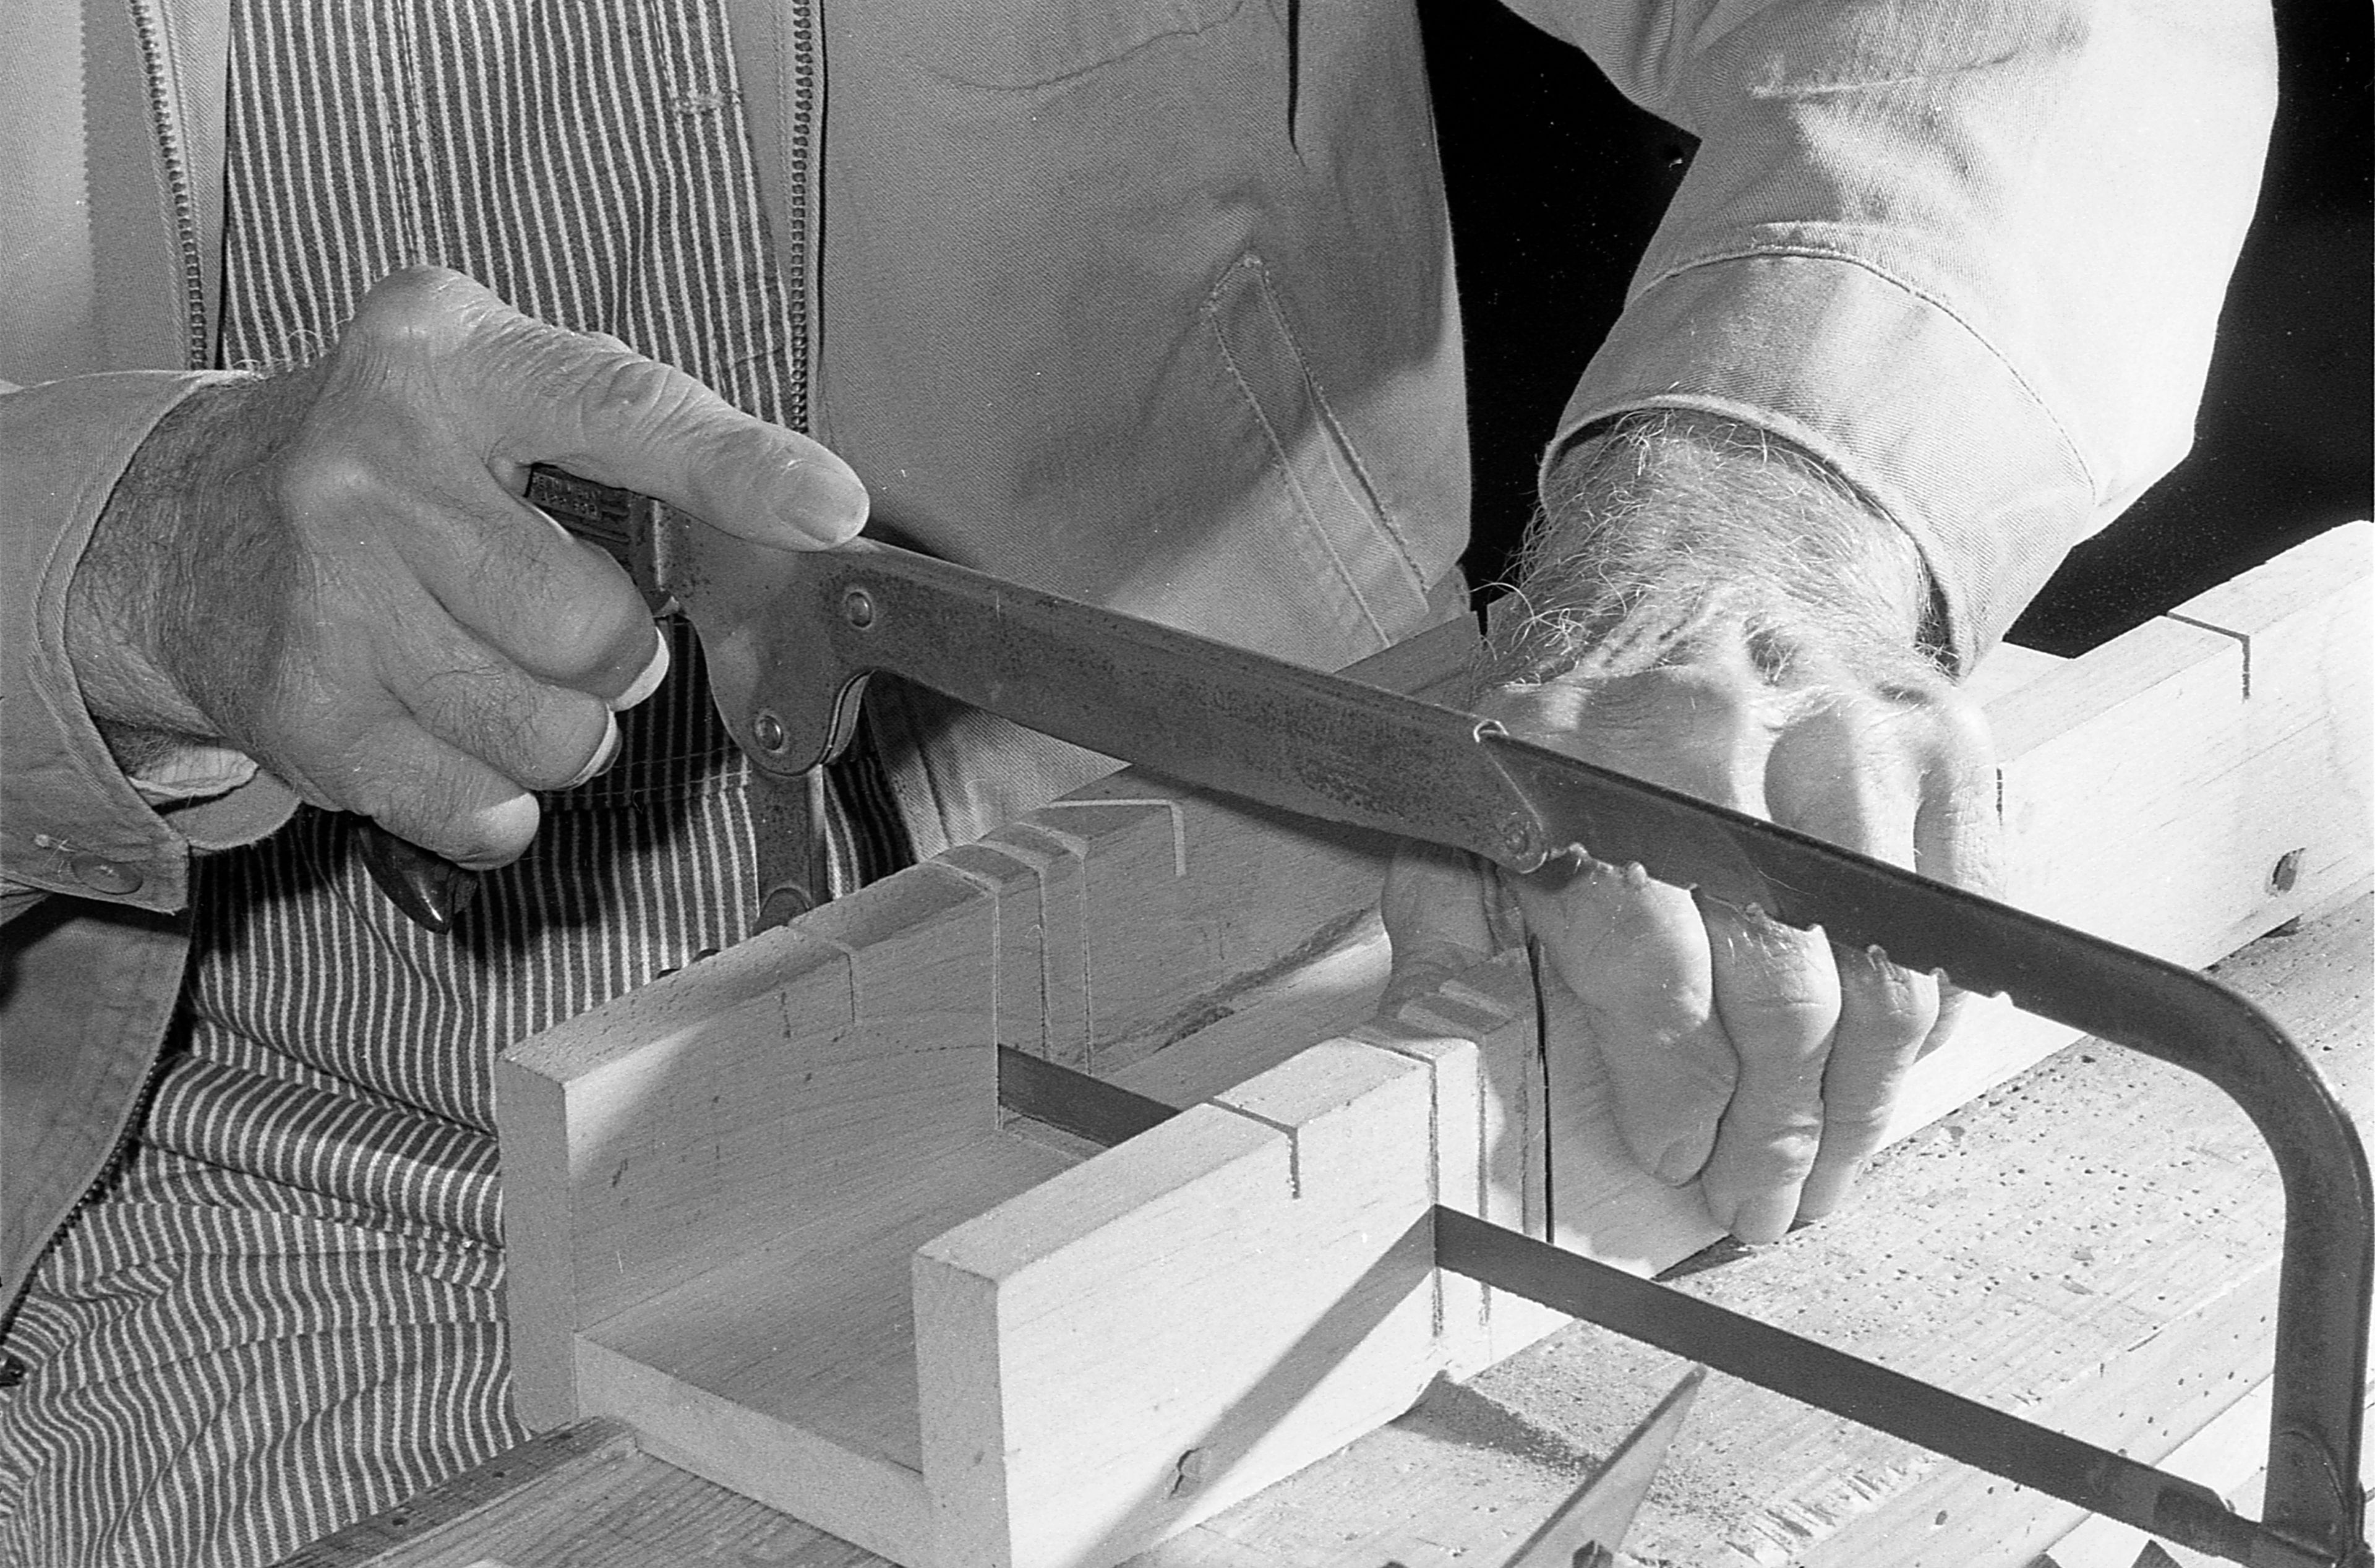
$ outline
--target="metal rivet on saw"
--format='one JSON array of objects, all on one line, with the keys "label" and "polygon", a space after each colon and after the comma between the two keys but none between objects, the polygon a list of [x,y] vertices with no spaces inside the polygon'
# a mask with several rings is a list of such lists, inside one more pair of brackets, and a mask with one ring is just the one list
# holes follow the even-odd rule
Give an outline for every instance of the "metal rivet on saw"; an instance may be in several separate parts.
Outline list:
[{"label": "metal rivet on saw", "polygon": [[770,754],[781,753],[789,743],[786,728],[780,718],[771,711],[760,710],[753,716],[751,723],[751,737],[761,749]]},{"label": "metal rivet on saw", "polygon": [[1504,822],[1506,851],[1513,862],[1521,863],[1544,859],[1531,823],[1521,818],[1514,818]]},{"label": "metal rivet on saw", "polygon": [[845,619],[852,627],[862,630],[870,627],[876,617],[876,606],[869,592],[862,587],[852,587],[846,591],[843,602],[843,611]]}]

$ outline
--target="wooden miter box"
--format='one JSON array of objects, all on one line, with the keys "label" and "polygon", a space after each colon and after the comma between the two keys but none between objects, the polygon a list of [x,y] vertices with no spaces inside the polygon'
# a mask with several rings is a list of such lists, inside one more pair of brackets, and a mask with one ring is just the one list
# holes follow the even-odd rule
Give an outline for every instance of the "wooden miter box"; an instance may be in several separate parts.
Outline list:
[{"label": "wooden miter box", "polygon": [[[523,1413],[537,1427],[599,1412],[632,1421],[651,1450],[905,1564],[1115,1562],[1400,1414],[1436,1374],[1467,1375],[1555,1326],[1553,1315],[1434,1270],[1428,1212],[1437,1200],[1543,1235],[1542,1100],[1529,971],[1517,954],[1376,1017],[1386,956],[1374,909],[1386,842],[1166,792],[1128,774],[816,912],[521,1046],[500,1067],[514,1350]],[[1188,1108],[1166,1125],[1105,1152],[999,1113],[995,1045],[1042,1054]]]},{"label": "wooden miter box", "polygon": [[[1520,953],[1480,964],[1378,1016],[1387,954],[1373,909],[1388,842],[1200,797],[1128,772],[521,1044],[498,1066],[514,1353],[522,1415],[538,1429],[596,1413],[631,1421],[651,1451],[904,1564],[1108,1564],[1158,1541],[1396,1416],[1436,1376],[1465,1377],[1557,1326],[1554,1315],[1434,1269],[1427,1213],[1438,1202],[1646,1272],[1716,1239],[1695,1189],[1661,1186],[1624,1155],[1592,1052],[1540,1050],[1533,982]],[[2195,964],[2368,885],[2368,526],[2338,530],[2074,662],[2007,652],[1979,680],[1999,738],[2011,897],[2054,917]],[[994,1086],[997,1044],[1043,1055],[1189,1109],[1152,1132],[1104,1152],[1000,1114]],[[1918,1068],[1899,1132],[1950,1110],[2073,1036],[1997,1005]],[[1436,633],[1353,672],[1398,690],[1423,690],[1456,671],[1463,639]],[[1567,1021],[1548,987],[1554,1039]]]}]

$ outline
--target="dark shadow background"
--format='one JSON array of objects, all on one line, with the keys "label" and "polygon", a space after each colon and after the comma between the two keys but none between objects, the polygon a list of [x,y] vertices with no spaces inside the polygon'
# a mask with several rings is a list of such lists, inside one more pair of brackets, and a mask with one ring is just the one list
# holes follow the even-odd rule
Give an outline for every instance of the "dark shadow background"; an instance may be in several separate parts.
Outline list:
[{"label": "dark shadow background", "polygon": [[[2131,627],[2337,523],[2369,515],[2375,454],[2375,351],[2370,351],[2370,137],[2375,12],[2358,0],[2277,0],[2281,96],[2262,201],[2231,288],[2192,456],[2106,531],[2080,548],[2013,630],[2016,642],[2072,654]],[[1694,139],[1627,103],[1581,55],[1499,6],[1453,0],[1421,0],[1460,265],[1476,469],[1475,539],[1466,560],[1472,583],[1495,582],[1530,513],[1536,459],[1583,363],[1613,321],[1632,268],[1688,162]]]}]

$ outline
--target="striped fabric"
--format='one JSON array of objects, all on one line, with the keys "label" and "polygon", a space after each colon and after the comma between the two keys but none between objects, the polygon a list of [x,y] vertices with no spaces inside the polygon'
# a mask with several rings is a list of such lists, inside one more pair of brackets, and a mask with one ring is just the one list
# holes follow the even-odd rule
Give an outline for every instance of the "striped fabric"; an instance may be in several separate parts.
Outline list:
[{"label": "striped fabric", "polygon": [[[749,773],[710,710],[690,632],[678,623],[674,678],[624,723],[620,760],[608,775],[548,802],[547,822],[529,855],[490,880],[459,934],[431,937],[395,914],[353,857],[349,819],[309,810],[266,843],[204,862],[186,1020],[123,1171],[50,1250],[7,1342],[30,1373],[0,1404],[0,1562],[52,1568],[92,1562],[195,1568],[261,1562],[476,1462],[523,1436],[508,1409],[489,1063],[505,1045],[745,937],[757,914]],[[299,363],[328,343],[369,282],[401,264],[433,261],[473,274],[532,315],[614,336],[691,371],[750,411],[792,424],[802,419],[798,321],[773,270],[717,0],[234,0],[224,353],[231,364]],[[837,886],[855,872],[841,834]]]}]

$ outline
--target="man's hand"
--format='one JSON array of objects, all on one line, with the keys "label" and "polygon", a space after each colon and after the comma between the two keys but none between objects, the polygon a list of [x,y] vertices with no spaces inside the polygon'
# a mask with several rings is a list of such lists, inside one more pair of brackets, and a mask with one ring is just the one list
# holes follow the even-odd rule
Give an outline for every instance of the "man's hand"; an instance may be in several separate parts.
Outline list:
[{"label": "man's hand", "polygon": [[[1476,710],[1522,737],[1982,892],[1993,889],[1997,849],[1991,750],[1981,717],[1935,665],[1922,634],[1930,587],[1912,545],[1805,458],[1728,421],[1685,415],[1637,419],[1566,465],[1523,582],[1497,608]],[[1880,1137],[1905,1070],[1945,1034],[1937,983],[1741,910],[1647,880],[1637,868],[1590,864],[1573,879],[1508,878],[1541,952],[1554,1032],[1553,1057],[1592,1049],[1607,1066],[1619,1126],[1637,1159],[1668,1183],[1698,1179],[1712,1217],[1744,1241],[1769,1241],[1837,1205]],[[1385,905],[1400,970],[1491,944],[1492,891],[1431,856],[1395,867]]]},{"label": "man's hand", "polygon": [[841,459],[801,435],[740,413],[682,372],[636,355],[614,339],[576,335],[520,315],[467,277],[427,268],[396,275],[371,290],[335,348],[303,370],[200,392],[160,424],[114,492],[69,589],[67,651],[89,707],[122,759],[160,737],[244,751],[314,805],[369,815],[400,836],[474,868],[503,865],[524,851],[538,822],[534,790],[573,786],[608,765],[619,741],[615,712],[645,697],[665,672],[665,651],[640,596],[617,564],[520,501],[529,466],[540,463],[658,497],[734,534],[785,548],[827,548],[857,533],[867,516],[867,492]]}]

